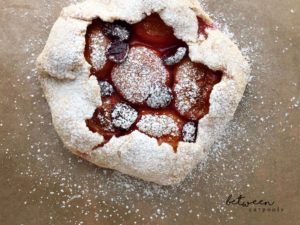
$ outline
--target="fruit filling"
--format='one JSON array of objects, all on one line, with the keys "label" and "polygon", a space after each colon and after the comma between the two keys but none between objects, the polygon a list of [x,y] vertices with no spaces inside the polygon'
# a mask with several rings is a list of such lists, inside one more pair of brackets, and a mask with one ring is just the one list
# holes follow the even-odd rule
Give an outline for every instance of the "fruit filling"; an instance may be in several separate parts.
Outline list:
[{"label": "fruit filling", "polygon": [[[101,134],[105,140],[101,145],[105,145],[113,136],[120,137],[137,130],[157,140],[159,144],[168,143],[176,150],[180,141],[194,143],[197,138],[198,121],[209,113],[209,100],[213,87],[222,80],[222,71],[213,71],[204,65],[192,62],[188,56],[188,46],[182,41],[175,37],[173,29],[164,23],[158,14],[152,14],[139,23],[130,25],[122,21],[116,21],[112,23],[103,22],[99,19],[94,20],[87,30],[86,39],[85,58],[91,66],[91,75],[97,77],[101,93],[102,103],[96,110],[92,118],[86,121],[87,125],[91,131]],[[199,35],[206,37],[206,28],[214,29],[199,18]]]},{"label": "fruit filling", "polygon": [[152,84],[157,83],[163,84],[170,83],[170,74],[163,64],[161,59],[154,51],[144,47],[132,47],[128,56],[125,62],[117,65],[113,69],[111,75],[112,82],[116,87],[121,96],[129,102],[133,104],[138,104],[143,105],[147,99],[150,94]]}]

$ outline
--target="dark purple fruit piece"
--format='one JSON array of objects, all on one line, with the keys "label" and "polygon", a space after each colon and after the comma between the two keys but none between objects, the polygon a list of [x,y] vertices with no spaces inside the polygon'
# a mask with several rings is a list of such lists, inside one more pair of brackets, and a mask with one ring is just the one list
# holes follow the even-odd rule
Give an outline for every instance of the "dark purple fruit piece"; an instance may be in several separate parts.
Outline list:
[{"label": "dark purple fruit piece", "polygon": [[189,122],[185,124],[183,128],[182,135],[183,133],[183,140],[184,142],[188,142],[192,143],[196,141],[197,130],[197,126],[196,123],[193,122]]},{"label": "dark purple fruit piece", "polygon": [[105,23],[103,27],[103,33],[108,37],[113,40],[124,41],[128,40],[130,37],[130,32],[127,26],[123,24],[119,23]]},{"label": "dark purple fruit piece", "polygon": [[99,125],[100,125],[102,130],[105,132],[115,132],[115,128],[113,126],[111,122],[110,115],[110,111],[109,113],[106,109],[102,108],[100,109],[98,109],[98,113],[97,117]]},{"label": "dark purple fruit piece", "polygon": [[169,56],[165,56],[163,61],[165,65],[170,66],[172,66],[180,62],[185,56],[187,52],[187,48],[185,47],[180,47],[175,51],[177,52],[173,55]]},{"label": "dark purple fruit piece", "polygon": [[114,92],[114,89],[112,85],[106,81],[99,81],[100,88],[101,92],[101,96],[103,97],[107,97],[111,96]]},{"label": "dark purple fruit piece", "polygon": [[173,98],[172,91],[169,87],[160,83],[156,83],[152,85],[150,89],[150,94],[146,102],[149,107],[155,109],[163,108],[168,106],[171,102]]},{"label": "dark purple fruit piece", "polygon": [[128,55],[129,49],[129,45],[130,44],[119,41],[116,41],[109,44],[106,50],[106,55],[109,60],[116,63],[121,63],[125,61]]},{"label": "dark purple fruit piece", "polygon": [[135,122],[138,116],[138,114],[136,110],[130,106],[126,104],[122,103],[118,103],[114,108],[112,112],[112,124],[117,128],[124,130],[128,130]]}]

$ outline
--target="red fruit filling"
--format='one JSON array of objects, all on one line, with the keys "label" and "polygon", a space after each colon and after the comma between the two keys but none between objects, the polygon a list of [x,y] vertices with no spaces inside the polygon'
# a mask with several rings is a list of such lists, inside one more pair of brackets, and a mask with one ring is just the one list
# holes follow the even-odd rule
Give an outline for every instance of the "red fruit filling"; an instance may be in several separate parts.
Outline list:
[{"label": "red fruit filling", "polygon": [[112,71],[111,75],[112,81],[118,91],[124,99],[133,104],[143,105],[147,99],[149,95],[151,90],[151,86],[155,83],[170,84],[170,74],[163,64],[160,58],[155,51],[152,50],[145,47],[132,47],[129,53],[127,60],[123,63],[115,66]]},{"label": "red fruit filling", "polygon": [[174,81],[173,90],[175,95],[174,102],[174,107],[179,114],[186,119],[196,121],[200,119],[206,115],[209,111],[209,97],[214,85],[215,84],[221,81],[222,72],[214,72],[205,66],[201,64],[197,64],[192,62],[188,59],[186,59],[178,65],[177,65],[174,71]]},{"label": "red fruit filling", "polygon": [[[92,118],[86,121],[87,125],[91,131],[100,133],[106,141],[100,145],[104,145],[114,136],[118,137],[127,135],[136,130],[158,140],[158,144],[168,143],[176,150],[179,142],[196,142],[198,121],[209,112],[209,98],[214,85],[220,82],[222,77],[222,72],[211,70],[204,65],[191,62],[188,56],[188,48],[186,44],[174,36],[173,29],[165,24],[157,14],[153,14],[137,24],[131,25],[121,21],[117,21],[113,23],[107,23],[97,19],[88,27],[86,37],[85,59],[91,66],[91,74],[98,78],[102,99],[102,105],[97,108]],[[206,37],[205,29],[209,27],[202,19],[198,18],[199,32]]]},{"label": "red fruit filling", "polygon": [[168,26],[163,22],[158,14],[151,14],[153,15],[149,16],[139,23],[133,25],[133,31],[135,34],[137,36],[143,41],[148,43],[162,46],[173,45],[177,44],[178,43],[178,39],[174,36],[174,33],[172,28]]}]

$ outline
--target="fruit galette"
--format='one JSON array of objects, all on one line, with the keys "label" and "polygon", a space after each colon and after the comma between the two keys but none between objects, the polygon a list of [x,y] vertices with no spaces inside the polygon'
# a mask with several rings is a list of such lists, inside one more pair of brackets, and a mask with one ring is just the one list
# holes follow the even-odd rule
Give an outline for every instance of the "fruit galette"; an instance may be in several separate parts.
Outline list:
[{"label": "fruit galette", "polygon": [[38,66],[41,82],[52,112],[54,126],[66,146],[74,153],[99,166],[114,169],[139,178],[165,185],[169,185],[181,182],[205,155],[225,126],[232,118],[245,90],[249,73],[249,67],[236,45],[218,30],[196,0],[91,0],[65,8],[53,28],[44,50],[38,59]]}]

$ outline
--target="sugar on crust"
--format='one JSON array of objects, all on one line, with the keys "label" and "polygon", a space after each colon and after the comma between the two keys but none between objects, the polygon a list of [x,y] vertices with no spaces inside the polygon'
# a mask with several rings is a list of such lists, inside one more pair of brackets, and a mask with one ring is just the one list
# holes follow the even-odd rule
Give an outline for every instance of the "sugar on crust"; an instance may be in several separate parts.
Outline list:
[{"label": "sugar on crust", "polygon": [[[236,45],[217,29],[213,25],[213,21],[203,10],[197,0],[126,0],[87,0],[87,1],[64,8],[61,14],[52,29],[45,47],[37,61],[37,66],[41,83],[51,110],[54,126],[66,147],[72,152],[101,167],[113,169],[132,176],[163,185],[171,185],[181,182],[205,156],[212,145],[232,118],[245,90],[250,71],[249,65]],[[88,27],[97,17],[106,22],[124,21],[130,24],[135,24],[154,13],[158,14],[165,24],[173,28],[175,36],[188,46],[190,60],[195,63],[200,63],[213,71],[223,71],[222,80],[214,86],[209,99],[209,112],[198,121],[196,141],[192,143],[180,141],[176,150],[168,143],[161,143],[154,137],[147,135],[139,130],[135,130],[129,134],[118,137],[114,135],[104,146],[105,137],[96,132],[92,132],[85,122],[91,119],[96,109],[103,104],[99,85],[96,77],[91,75],[91,65],[87,61],[84,55],[86,44],[86,33]],[[150,127],[150,132],[155,132],[155,127],[148,123],[156,116],[145,115],[138,125],[142,130]],[[164,133],[169,129],[174,133],[179,132],[173,125],[174,119],[161,116],[157,116],[160,121],[170,121],[171,126],[159,131]],[[200,18],[208,25],[205,29],[205,35],[199,35],[198,19]],[[102,51],[93,56],[98,57],[102,60],[97,62],[98,67],[104,66],[106,60]],[[104,37],[99,37],[98,42],[108,45]]]}]

